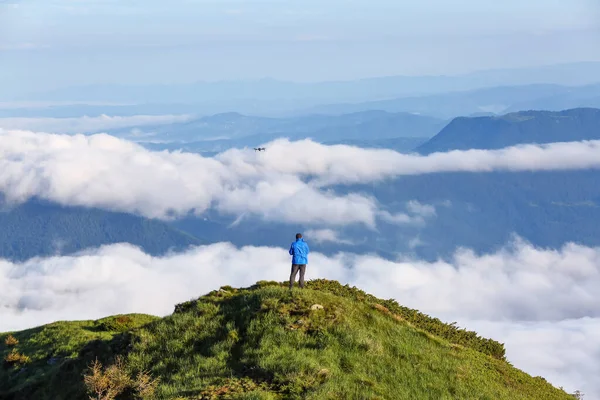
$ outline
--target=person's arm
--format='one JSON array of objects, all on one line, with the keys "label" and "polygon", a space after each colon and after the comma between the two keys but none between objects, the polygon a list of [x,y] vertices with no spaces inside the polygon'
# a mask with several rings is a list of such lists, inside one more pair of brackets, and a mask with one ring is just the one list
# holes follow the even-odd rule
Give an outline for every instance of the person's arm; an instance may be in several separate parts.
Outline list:
[{"label": "person's arm", "polygon": [[306,254],[308,255],[310,251],[308,244],[305,242],[306,248]]},{"label": "person's arm", "polygon": [[293,255],[294,254],[293,247],[294,249],[293,243],[290,247],[289,252],[290,255]]}]

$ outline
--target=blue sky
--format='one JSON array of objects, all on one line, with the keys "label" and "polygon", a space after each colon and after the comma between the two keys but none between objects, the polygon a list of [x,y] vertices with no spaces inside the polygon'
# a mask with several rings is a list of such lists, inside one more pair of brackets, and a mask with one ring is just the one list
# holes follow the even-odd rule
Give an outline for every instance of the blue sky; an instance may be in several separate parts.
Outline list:
[{"label": "blue sky", "polygon": [[293,0],[169,0],[0,0],[0,84],[7,88],[28,90],[33,87],[41,89],[92,83],[167,83],[206,80],[272,78],[299,81],[346,79],[387,75],[454,74],[489,68],[522,66],[579,61],[600,60],[600,4],[595,0],[422,0],[418,1],[384,0]]}]

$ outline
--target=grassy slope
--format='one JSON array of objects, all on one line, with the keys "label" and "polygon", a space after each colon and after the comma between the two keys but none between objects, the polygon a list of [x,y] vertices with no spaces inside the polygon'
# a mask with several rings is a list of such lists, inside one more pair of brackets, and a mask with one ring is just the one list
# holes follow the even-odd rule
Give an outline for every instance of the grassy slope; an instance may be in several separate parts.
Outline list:
[{"label": "grassy slope", "polygon": [[[196,300],[178,305],[171,316],[160,319],[139,315],[129,316],[121,327],[114,317],[100,322],[59,323],[13,334],[20,342],[16,347],[33,360],[24,372],[17,367],[0,369],[0,399],[86,399],[82,375],[85,367],[96,357],[108,364],[116,354],[125,354],[128,373],[133,377],[140,371],[149,371],[152,376],[161,378],[155,395],[162,399],[426,399],[573,399],[566,393],[553,387],[541,378],[534,378],[514,368],[503,359],[503,346],[397,305],[390,301],[379,300],[360,291],[331,281],[310,281],[307,290],[290,292],[277,283],[264,283],[248,289],[222,288]],[[47,357],[58,354],[75,358],[60,360],[56,365],[47,365]],[[4,345],[5,335],[0,335],[0,355],[6,356],[10,350]],[[311,310],[313,304],[323,305],[323,309]]]},{"label": "grassy slope", "polygon": [[157,317],[140,314],[113,316],[94,321],[57,322],[12,334],[20,341],[17,345],[9,346],[5,345],[6,334],[0,334],[0,355],[4,361],[8,354],[15,351],[30,358],[30,362],[23,365],[8,366],[5,361],[0,370],[0,399],[67,399],[86,398],[81,373],[97,355],[102,359],[110,358],[124,344],[123,333],[127,331],[147,324],[158,319]]}]

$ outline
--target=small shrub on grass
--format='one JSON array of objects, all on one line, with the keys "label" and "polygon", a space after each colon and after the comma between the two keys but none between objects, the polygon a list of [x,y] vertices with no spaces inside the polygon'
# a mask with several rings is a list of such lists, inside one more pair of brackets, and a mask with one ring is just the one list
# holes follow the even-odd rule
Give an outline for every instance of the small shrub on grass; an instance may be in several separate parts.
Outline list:
[{"label": "small shrub on grass", "polygon": [[96,359],[90,367],[90,373],[84,376],[84,382],[92,400],[113,400],[127,388],[132,384],[131,379],[125,370],[123,363],[121,358],[117,358],[116,362],[104,370],[101,363]]},{"label": "small shrub on grass", "polygon": [[156,391],[156,389],[159,383],[159,379],[154,379],[146,372],[139,372],[135,381],[135,388],[138,394],[144,399],[153,397]]},{"label": "small shrub on grass", "polygon": [[5,366],[9,367],[13,366],[17,366],[29,363],[31,361],[30,357],[20,353],[14,349],[4,358]]},{"label": "small shrub on grass", "polygon": [[268,392],[260,391],[251,391],[253,392],[243,393],[235,396],[234,399],[237,400],[275,400],[277,399],[274,394]]},{"label": "small shrub on grass", "polygon": [[89,373],[84,376],[84,382],[90,396],[90,400],[114,400],[120,395],[125,392],[133,392],[139,398],[151,398],[154,394],[159,380],[152,379],[150,375],[145,372],[138,373],[136,379],[132,379],[128,372],[122,357],[118,356],[113,364],[104,369],[101,363],[96,359],[89,368]]},{"label": "small shrub on grass", "polygon": [[118,316],[116,317],[110,317],[99,321],[98,325],[98,329],[103,331],[112,332],[125,332],[132,328],[133,321],[134,322],[132,318],[128,316]]},{"label": "small shrub on grass", "polygon": [[260,392],[269,390],[268,384],[264,383],[258,383],[247,377],[239,379],[237,378],[232,378],[224,380],[221,385],[212,385],[207,387],[200,395],[200,400],[233,399],[250,399],[255,398],[257,399],[270,398],[268,397],[261,396]]},{"label": "small shrub on grass", "polygon": [[5,345],[9,347],[16,346],[19,342],[14,336],[10,335],[8,335],[5,339]]},{"label": "small shrub on grass", "polygon": [[273,281],[261,280],[251,287],[251,289],[257,289],[267,287],[281,287],[282,285],[282,283],[275,281]]}]

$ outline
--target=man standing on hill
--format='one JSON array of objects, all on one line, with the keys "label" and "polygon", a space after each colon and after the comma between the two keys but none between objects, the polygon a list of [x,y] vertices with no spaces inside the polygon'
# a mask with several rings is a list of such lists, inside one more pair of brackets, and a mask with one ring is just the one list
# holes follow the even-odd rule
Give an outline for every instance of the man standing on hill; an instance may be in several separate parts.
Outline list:
[{"label": "man standing on hill", "polygon": [[300,275],[299,282],[300,288],[304,288],[304,280],[306,265],[308,262],[309,247],[299,232],[296,236],[296,241],[292,243],[290,248],[289,253],[292,257],[292,267],[291,271],[289,288],[292,289],[295,281],[296,274],[300,271]]}]

